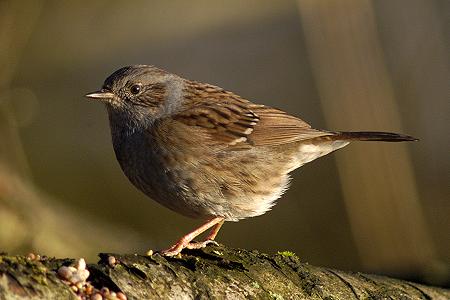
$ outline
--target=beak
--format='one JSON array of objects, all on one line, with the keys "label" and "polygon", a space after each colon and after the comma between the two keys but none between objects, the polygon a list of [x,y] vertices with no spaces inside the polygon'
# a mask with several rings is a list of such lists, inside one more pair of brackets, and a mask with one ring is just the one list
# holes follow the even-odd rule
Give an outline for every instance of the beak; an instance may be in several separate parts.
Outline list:
[{"label": "beak", "polygon": [[85,97],[95,100],[109,100],[114,98],[114,94],[106,90],[102,89],[102,90],[91,93],[86,94]]}]

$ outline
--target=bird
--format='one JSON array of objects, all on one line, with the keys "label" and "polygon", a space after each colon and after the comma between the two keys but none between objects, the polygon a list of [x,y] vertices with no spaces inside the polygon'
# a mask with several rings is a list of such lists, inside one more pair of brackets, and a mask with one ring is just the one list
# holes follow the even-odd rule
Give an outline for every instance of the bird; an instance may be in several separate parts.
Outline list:
[{"label": "bird", "polygon": [[[234,221],[262,215],[271,209],[289,186],[291,172],[305,164],[341,148],[354,141],[382,141],[389,142],[416,141],[414,137],[396,133],[371,131],[345,132],[314,129],[308,123],[282,110],[253,102],[215,85],[189,80],[151,65],[131,65],[119,69],[106,78],[100,90],[85,95],[88,99],[96,100],[105,104],[108,115],[114,152],[122,170],[131,183],[151,199],[180,214],[204,221],[202,225],[182,237],[172,246],[158,252],[166,256],[176,256],[184,249],[199,249],[215,242],[215,238],[225,221]],[[199,242],[193,240],[209,229],[207,236]]]}]

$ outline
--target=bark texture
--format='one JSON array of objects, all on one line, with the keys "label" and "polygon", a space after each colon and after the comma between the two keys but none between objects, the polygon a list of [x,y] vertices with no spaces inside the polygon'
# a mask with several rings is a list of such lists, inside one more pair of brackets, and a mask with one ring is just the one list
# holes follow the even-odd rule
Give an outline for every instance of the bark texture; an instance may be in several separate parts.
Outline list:
[{"label": "bark texture", "polygon": [[[184,250],[182,257],[166,258],[156,254],[151,256],[111,254],[101,253],[99,263],[86,266],[90,272],[88,280],[97,289],[105,287],[114,292],[123,292],[130,299],[309,299],[450,299],[450,291],[380,276],[347,272],[312,266],[303,262],[292,252],[283,252],[273,255],[264,254],[254,251],[227,248],[222,246],[209,246],[201,250]],[[78,299],[73,290],[58,277],[57,271],[61,266],[74,264],[75,259],[63,259],[45,258],[38,260],[31,260],[21,256],[0,255],[0,299]]]}]

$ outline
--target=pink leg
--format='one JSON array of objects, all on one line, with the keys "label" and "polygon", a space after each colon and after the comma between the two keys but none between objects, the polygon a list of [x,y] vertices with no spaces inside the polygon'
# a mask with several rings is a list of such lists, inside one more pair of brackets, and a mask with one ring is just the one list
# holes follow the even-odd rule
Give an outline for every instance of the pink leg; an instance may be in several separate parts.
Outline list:
[{"label": "pink leg", "polygon": [[191,242],[185,246],[187,247],[185,248],[192,249],[199,249],[204,247],[207,245],[212,243],[217,245],[217,244],[214,240],[223,224],[224,224],[224,220],[222,220],[222,221],[218,223],[212,228],[210,232],[203,241],[197,242]]},{"label": "pink leg", "polygon": [[224,219],[222,217],[222,220],[214,226],[208,235],[205,240],[214,240],[218,233],[224,223]]},{"label": "pink leg", "polygon": [[[168,249],[162,250],[158,252],[165,256],[174,256],[181,252],[183,248],[197,249],[205,246],[213,240],[217,234],[224,221],[224,217],[215,217],[199,227],[193,231],[184,236],[174,245]],[[193,239],[207,230],[212,227],[213,227],[210,233],[207,237],[205,241],[197,243],[190,243]]]}]

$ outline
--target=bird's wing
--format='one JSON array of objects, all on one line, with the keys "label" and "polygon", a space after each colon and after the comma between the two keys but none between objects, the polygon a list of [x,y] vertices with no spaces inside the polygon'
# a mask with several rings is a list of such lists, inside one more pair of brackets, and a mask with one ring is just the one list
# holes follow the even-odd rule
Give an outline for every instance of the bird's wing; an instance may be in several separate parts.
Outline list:
[{"label": "bird's wing", "polygon": [[309,124],[298,118],[288,114],[282,110],[260,105],[252,108],[253,111],[260,117],[260,121],[254,129],[250,137],[255,145],[266,146],[272,146],[312,139],[318,137],[331,135],[332,133],[311,128]]},{"label": "bird's wing", "polygon": [[280,110],[262,105],[257,105],[242,99],[235,99],[224,99],[220,102],[202,102],[175,115],[173,119],[186,125],[193,130],[203,134],[208,137],[208,141],[212,144],[227,146],[232,149],[239,149],[260,146],[273,146],[285,144],[332,134],[321,131],[312,129],[310,125],[300,119],[290,115]]}]

